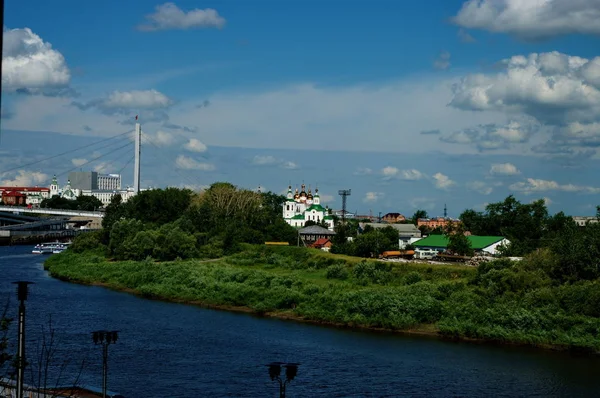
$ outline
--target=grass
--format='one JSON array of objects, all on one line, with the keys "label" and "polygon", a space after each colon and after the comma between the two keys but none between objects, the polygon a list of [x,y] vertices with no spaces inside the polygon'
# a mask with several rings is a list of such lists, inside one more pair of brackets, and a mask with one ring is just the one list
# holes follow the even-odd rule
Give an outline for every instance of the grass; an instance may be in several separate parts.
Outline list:
[{"label": "grass", "polygon": [[422,332],[454,338],[470,338],[501,342],[580,349],[595,352],[600,351],[600,321],[590,294],[599,285],[553,286],[535,273],[526,273],[515,265],[505,269],[492,269],[483,275],[484,270],[458,265],[437,265],[406,263],[388,263],[336,255],[306,248],[247,245],[241,253],[213,261],[191,260],[158,263],[150,260],[114,262],[94,253],[75,254],[69,251],[50,257],[45,265],[53,276],[78,283],[99,284],[148,297],[227,308],[242,308],[255,313],[344,326]]}]

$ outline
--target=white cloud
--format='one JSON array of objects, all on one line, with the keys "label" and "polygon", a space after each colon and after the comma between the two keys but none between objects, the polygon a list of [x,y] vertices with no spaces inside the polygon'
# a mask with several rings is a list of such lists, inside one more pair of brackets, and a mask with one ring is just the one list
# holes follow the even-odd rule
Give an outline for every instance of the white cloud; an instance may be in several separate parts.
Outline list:
[{"label": "white cloud", "polygon": [[323,194],[320,193],[319,196],[320,194],[321,203],[326,204],[330,203],[334,201],[334,197],[333,195]]},{"label": "white cloud", "polygon": [[205,9],[194,9],[187,12],[182,10],[172,2],[168,2],[161,5],[155,6],[156,12],[152,14],[146,15],[147,23],[138,26],[138,30],[147,31],[170,30],[185,30],[195,28],[222,28],[225,24],[225,19],[219,15],[217,11],[209,8]]},{"label": "white cloud", "polygon": [[192,170],[211,171],[215,170],[215,165],[208,163],[202,163],[195,160],[189,157],[183,155],[179,155],[176,159],[175,163],[177,168],[188,170]]},{"label": "white cloud", "polygon": [[489,75],[481,74],[468,75],[453,87],[454,96],[449,105],[466,110],[492,110],[515,113],[525,113],[544,123],[558,125],[575,122],[587,123],[597,121],[600,117],[600,86],[595,86],[595,80],[586,80],[585,73],[593,75],[598,59],[591,60],[554,52],[549,53],[533,53],[528,56],[514,56],[501,62],[505,67],[503,72]]},{"label": "white cloud", "polygon": [[449,68],[451,64],[450,61],[450,57],[451,57],[450,53],[446,51],[442,51],[438,56],[433,65],[435,69],[441,70],[445,70]]},{"label": "white cloud", "polygon": [[282,167],[285,169],[293,170],[298,168],[298,165],[295,163],[291,161],[286,161],[282,163]]},{"label": "white cloud", "polygon": [[74,166],[78,167],[83,165],[84,164],[88,162],[88,160],[84,158],[75,158],[71,160],[71,162]]},{"label": "white cloud", "polygon": [[399,172],[399,169],[395,167],[389,166],[385,166],[381,171],[382,174],[386,177],[392,177],[396,176]]},{"label": "white cloud", "polygon": [[510,163],[496,163],[498,164],[493,164],[491,165],[489,173],[493,175],[515,175],[520,174],[520,172],[516,166]]},{"label": "white cloud", "polygon": [[207,150],[207,146],[203,143],[197,139],[193,138],[191,138],[183,147],[189,151],[200,153],[204,152]]},{"label": "white cloud", "polygon": [[[500,111],[515,116],[532,118],[540,124],[552,127],[552,138],[550,144],[534,146],[532,150],[539,153],[573,153],[573,148],[597,148],[600,144],[600,132],[597,128],[600,118],[600,56],[591,60],[555,52],[548,53],[533,53],[528,56],[516,56],[503,60],[504,71],[494,74],[478,74],[468,75],[453,87],[454,96],[449,105],[459,109],[475,111]],[[515,143],[526,142],[536,129],[534,121],[531,127],[517,124],[504,130],[498,130],[494,141],[510,146]]]},{"label": "white cloud", "polygon": [[470,0],[464,3],[461,9],[453,19],[455,23],[465,28],[472,28],[501,33],[507,33],[523,39],[544,39],[556,36],[576,33],[600,35],[600,2],[595,0]]},{"label": "white cloud", "polygon": [[71,78],[71,74],[64,57],[61,53],[53,49],[51,44],[42,40],[40,36],[34,33],[28,28],[22,29],[12,29],[4,30],[2,62],[2,90],[9,92],[19,91],[23,90],[33,94],[52,94],[68,87]]},{"label": "white cloud", "polygon": [[384,193],[380,192],[367,192],[363,200],[363,202],[368,203],[374,203],[381,199],[384,195]]},{"label": "white cloud", "polygon": [[435,187],[439,189],[447,190],[448,189],[457,184],[447,176],[443,174],[438,172],[432,176],[434,180],[433,182]]},{"label": "white cloud", "polygon": [[116,109],[155,109],[166,108],[172,105],[173,101],[163,94],[153,89],[151,90],[135,90],[127,92],[115,91],[110,94],[107,98],[100,103],[100,107],[107,110]]},{"label": "white cloud", "polygon": [[518,144],[528,142],[533,135],[539,130],[539,126],[534,123],[521,123],[513,121],[506,124],[495,124],[481,125],[476,127],[454,132],[448,135],[440,136],[440,141],[455,144],[465,144],[474,146],[480,151],[487,151],[512,148]]},{"label": "white cloud", "polygon": [[278,159],[270,155],[257,155],[253,157],[252,163],[258,165],[271,165],[275,164],[279,162]]},{"label": "white cloud", "polygon": [[546,197],[543,197],[544,202],[547,207],[551,205],[552,203],[553,205],[553,201],[550,198]]},{"label": "white cloud", "polygon": [[[49,177],[47,174],[40,172],[22,170],[18,170],[16,175],[0,181],[0,185],[5,186],[21,187],[36,186],[40,185],[48,181]],[[8,173],[5,173],[1,176],[6,177]]]},{"label": "white cloud", "polygon": [[582,186],[571,184],[567,184],[563,185],[556,182],[557,181],[539,179],[527,178],[526,181],[518,182],[509,186],[509,189],[527,194],[530,194],[538,192],[555,191],[587,193],[592,194],[600,193],[600,188],[589,186]]},{"label": "white cloud", "polygon": [[100,162],[94,166],[94,171],[99,172],[107,172],[111,171],[112,170],[110,169],[115,167],[109,162]]},{"label": "white cloud", "polygon": [[173,144],[175,140],[174,134],[160,130],[153,134],[149,134],[142,132],[142,139],[146,138],[152,143],[162,147],[169,146]]},{"label": "white cloud", "polygon": [[414,169],[401,170],[395,167],[391,166],[387,166],[381,170],[381,174],[386,178],[391,178],[393,177],[405,180],[420,180],[426,176],[418,170]]},{"label": "white cloud", "polygon": [[473,181],[466,184],[467,188],[473,191],[480,193],[484,195],[488,195],[492,193],[493,189],[491,186],[486,183],[482,181]]}]

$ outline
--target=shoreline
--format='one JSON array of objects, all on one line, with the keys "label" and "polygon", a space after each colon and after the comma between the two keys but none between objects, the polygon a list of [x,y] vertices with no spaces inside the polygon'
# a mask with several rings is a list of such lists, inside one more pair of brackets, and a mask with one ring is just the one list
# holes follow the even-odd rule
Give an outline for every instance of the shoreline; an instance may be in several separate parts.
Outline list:
[{"label": "shoreline", "polygon": [[100,287],[119,292],[133,295],[145,299],[170,303],[196,306],[202,308],[221,311],[226,311],[245,314],[260,318],[268,318],[291,322],[296,322],[331,328],[374,333],[383,333],[434,339],[450,342],[461,343],[517,347],[571,354],[571,355],[600,356],[600,352],[555,344],[536,344],[475,338],[460,336],[451,336],[440,334],[434,324],[423,324],[419,327],[410,329],[397,329],[373,327],[310,319],[284,311],[278,312],[266,312],[262,313],[245,306],[238,306],[222,304],[213,304],[201,301],[177,299],[146,295],[134,289],[114,286],[104,282],[85,282],[52,275],[50,271],[46,269],[51,277],[65,282],[89,286]]}]

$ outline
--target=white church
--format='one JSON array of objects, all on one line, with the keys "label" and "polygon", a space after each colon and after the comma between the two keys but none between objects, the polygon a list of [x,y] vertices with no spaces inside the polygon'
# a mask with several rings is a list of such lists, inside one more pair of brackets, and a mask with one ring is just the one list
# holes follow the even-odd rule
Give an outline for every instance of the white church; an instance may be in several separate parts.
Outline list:
[{"label": "white church", "polygon": [[311,189],[306,192],[306,186],[302,183],[300,193],[297,187],[294,194],[291,184],[288,188],[286,201],[283,205],[283,216],[286,222],[292,226],[298,228],[302,228],[308,220],[317,223],[325,222],[329,230],[334,230],[334,222],[333,218],[329,213],[329,209],[321,206],[319,193],[317,188],[313,196]]}]

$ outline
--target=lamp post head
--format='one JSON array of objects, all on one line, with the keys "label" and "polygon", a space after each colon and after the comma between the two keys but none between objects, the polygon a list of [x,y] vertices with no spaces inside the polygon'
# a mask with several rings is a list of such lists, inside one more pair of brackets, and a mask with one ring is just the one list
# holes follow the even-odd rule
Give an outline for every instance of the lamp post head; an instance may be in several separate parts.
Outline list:
[{"label": "lamp post head", "polygon": [[30,284],[34,284],[34,282],[24,281],[15,281],[17,282],[12,282],[12,283],[17,285],[17,296],[19,301],[26,301],[28,296],[28,285]]},{"label": "lamp post head", "polygon": [[280,376],[281,372],[281,365],[285,363],[279,362],[273,362],[271,363],[266,365],[269,369],[269,375],[272,381],[273,380],[274,380]]},{"label": "lamp post head", "polygon": [[297,374],[299,363],[288,363],[285,365],[286,371],[286,379],[289,381],[293,380]]}]

